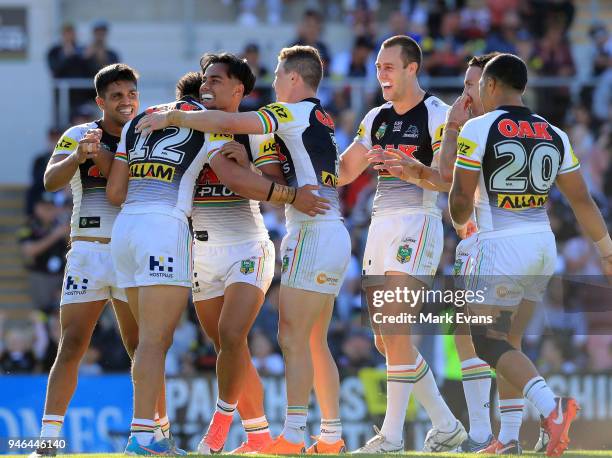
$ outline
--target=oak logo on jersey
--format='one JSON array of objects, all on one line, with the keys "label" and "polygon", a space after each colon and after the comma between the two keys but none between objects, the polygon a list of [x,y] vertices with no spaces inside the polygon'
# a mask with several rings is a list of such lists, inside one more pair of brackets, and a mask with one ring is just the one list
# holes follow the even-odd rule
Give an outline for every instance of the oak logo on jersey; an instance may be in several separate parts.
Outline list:
[{"label": "oak logo on jersey", "polygon": [[549,124],[545,122],[535,122],[531,123],[527,121],[523,120],[518,121],[518,123],[511,119],[504,119],[498,122],[498,130],[504,137],[511,138],[517,137],[520,138],[533,138],[547,140],[552,140],[552,137],[548,131]]},{"label": "oak logo on jersey", "polygon": [[334,174],[329,172],[323,171],[322,172],[321,180],[324,185],[335,188],[337,185],[338,177]]},{"label": "oak logo on jersey", "polygon": [[230,141],[234,139],[234,138],[233,134],[219,133],[213,133],[209,136],[210,141]]},{"label": "oak logo on jersey", "polygon": [[315,112],[315,117],[316,115],[317,120],[327,127],[331,129],[334,129],[334,123],[332,119],[328,114],[317,109]]},{"label": "oak logo on jersey", "polygon": [[379,127],[376,132],[375,134],[375,138],[379,140],[383,137],[385,133],[387,128],[387,125],[384,121]]},{"label": "oak logo on jersey", "polygon": [[246,260],[242,260],[241,262],[240,271],[242,274],[247,275],[254,272],[254,266],[255,264],[253,260],[248,259]]},{"label": "oak logo on jersey", "polygon": [[273,112],[278,122],[283,123],[290,122],[294,120],[293,116],[287,107],[281,104],[275,103],[266,106],[265,108]]},{"label": "oak logo on jersey", "polygon": [[498,207],[508,210],[520,210],[528,208],[535,208],[543,206],[546,202],[548,197],[547,195],[521,194],[497,194],[497,201]]},{"label": "oak logo on jersey", "polygon": [[175,167],[168,165],[157,163],[136,163],[130,165],[130,179],[152,179],[169,183],[173,181],[175,171]]},{"label": "oak logo on jersey", "polygon": [[56,145],[55,150],[58,151],[71,151],[75,149],[78,145],[77,141],[67,136],[63,136],[58,142]]},{"label": "oak logo on jersey", "polygon": [[478,145],[474,142],[468,139],[463,137],[459,137],[457,141],[457,154],[463,156],[470,157],[476,150]]},{"label": "oak logo on jersey", "polygon": [[72,276],[68,275],[66,278],[65,287],[65,295],[81,295],[86,294],[87,287],[88,283],[88,278],[82,278],[82,279],[78,276]]},{"label": "oak logo on jersey", "polygon": [[97,165],[92,165],[88,170],[87,175],[90,177],[100,178],[104,178],[104,176]]},{"label": "oak logo on jersey", "polygon": [[399,246],[396,256],[396,258],[399,262],[403,264],[409,262],[411,258],[413,250],[411,246],[409,244],[405,244]]},{"label": "oak logo on jersey", "polygon": [[156,277],[173,278],[173,257],[157,256],[149,256],[149,268],[151,276]]}]

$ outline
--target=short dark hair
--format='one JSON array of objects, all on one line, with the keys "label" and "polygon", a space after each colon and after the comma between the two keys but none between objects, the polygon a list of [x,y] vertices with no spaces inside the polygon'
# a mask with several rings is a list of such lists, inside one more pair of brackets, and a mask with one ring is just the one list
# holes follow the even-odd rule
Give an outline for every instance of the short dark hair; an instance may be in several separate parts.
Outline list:
[{"label": "short dark hair", "polygon": [[310,9],[305,10],[303,14],[302,19],[311,18],[316,20],[320,22],[323,22],[323,17],[322,15],[318,10],[310,8]]},{"label": "short dark hair", "polygon": [[179,100],[186,96],[190,96],[196,99],[199,99],[199,90],[202,83],[202,74],[198,72],[188,72],[180,78],[176,85],[176,99]]},{"label": "short dark hair", "polygon": [[474,66],[483,69],[488,62],[492,59],[500,54],[500,52],[495,51],[493,52],[478,56],[473,56],[468,62],[468,67]]},{"label": "short dark hair", "polygon": [[318,50],[311,46],[301,46],[298,45],[286,48],[283,48],[280,52],[278,58],[279,62],[284,61],[284,68],[286,72],[294,71],[299,74],[307,85],[311,88],[316,91],[323,76],[323,64]]},{"label": "short dark hair", "polygon": [[528,80],[527,67],[523,60],[517,56],[512,54],[500,54],[489,61],[485,66],[483,70],[483,77],[488,77],[493,78],[512,89],[522,92],[524,91]]},{"label": "short dark hair", "polygon": [[135,70],[126,64],[120,63],[116,63],[104,67],[94,76],[94,83],[97,95],[100,97],[104,97],[106,90],[110,84],[119,81],[126,81],[133,82],[137,87],[138,74]]},{"label": "short dark hair", "polygon": [[417,72],[420,70],[422,61],[422,50],[416,41],[410,37],[403,35],[398,35],[387,39],[383,42],[381,47],[385,49],[395,46],[401,46],[401,56],[404,64],[404,68],[413,62],[417,62]]},{"label": "short dark hair", "polygon": [[209,66],[216,64],[226,64],[227,72],[228,77],[237,79],[244,85],[244,96],[248,95],[252,90],[255,84],[256,78],[246,60],[242,59],[235,55],[230,53],[221,53],[217,54],[213,53],[205,53],[200,60],[200,64],[203,74]]}]

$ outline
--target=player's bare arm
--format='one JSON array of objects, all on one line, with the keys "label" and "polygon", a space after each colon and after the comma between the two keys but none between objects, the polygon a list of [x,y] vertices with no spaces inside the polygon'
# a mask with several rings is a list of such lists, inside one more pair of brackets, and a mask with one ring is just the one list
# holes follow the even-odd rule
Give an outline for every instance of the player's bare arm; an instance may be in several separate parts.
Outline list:
[{"label": "player's bare arm", "polygon": [[608,232],[607,227],[600,211],[591,196],[589,192],[580,170],[570,172],[558,175],[556,183],[560,190],[568,201],[578,222],[586,235],[595,243],[600,255],[604,274],[608,276],[612,276],[612,240]]},{"label": "player's bare arm", "polygon": [[233,113],[215,110],[187,112],[179,110],[169,110],[151,113],[141,118],[136,127],[136,132],[142,132],[146,135],[152,131],[163,129],[171,125],[206,132],[229,133],[256,134],[261,134],[265,132],[261,121],[259,117],[255,112]]},{"label": "player's bare arm", "polygon": [[341,155],[339,159],[339,174],[337,186],[343,186],[352,182],[363,173],[363,172],[368,166],[368,161],[366,155],[368,151],[361,143],[353,142]]},{"label": "player's bare arm", "polygon": [[106,192],[107,199],[114,205],[121,206],[125,200],[127,193],[129,177],[129,169],[128,164],[125,160],[121,160],[122,154],[118,153],[119,158],[115,157],[107,179]]},{"label": "player's bare arm", "polygon": [[453,177],[453,171],[457,153],[457,141],[460,127],[470,118],[470,111],[471,99],[464,94],[456,100],[448,111],[445,125],[442,137],[442,141],[440,151],[439,175],[443,181],[450,183]]},{"label": "player's bare arm", "polygon": [[222,153],[224,148],[236,148],[231,145],[237,142],[228,142],[222,146],[219,152],[211,157],[210,165],[220,181],[237,194],[249,199],[261,201],[269,201],[275,203],[283,203],[290,204],[300,211],[311,216],[318,214],[324,214],[329,207],[329,201],[313,193],[318,187],[313,185],[307,185],[299,188],[295,188],[279,184],[254,172],[249,168],[243,167]]},{"label": "player's bare arm", "polygon": [[474,207],[474,196],[480,174],[480,171],[472,171],[456,168],[454,170],[453,180],[449,195],[449,208],[453,224],[457,229],[467,224],[472,214]]},{"label": "player's bare arm", "polygon": [[86,160],[91,159],[97,164],[96,160],[100,151],[99,145],[101,134],[93,133],[88,133],[79,143],[78,147],[71,154],[63,156],[58,155],[51,157],[46,168],[44,176],[44,185],[46,190],[52,192],[59,190],[67,185],[77,171],[80,164],[84,163]]},{"label": "player's bare arm", "polygon": [[434,168],[424,165],[419,161],[411,157],[407,156],[398,149],[389,149],[385,150],[375,149],[367,153],[368,162],[373,165],[374,170],[387,170],[391,175],[429,190],[447,192],[450,190],[450,183],[445,182],[441,177],[439,171]]}]

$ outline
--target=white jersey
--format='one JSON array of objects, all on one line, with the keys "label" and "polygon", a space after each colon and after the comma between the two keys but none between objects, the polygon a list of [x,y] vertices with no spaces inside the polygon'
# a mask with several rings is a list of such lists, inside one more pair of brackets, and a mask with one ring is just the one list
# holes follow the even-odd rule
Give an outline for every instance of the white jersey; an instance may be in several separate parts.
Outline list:
[{"label": "white jersey", "polygon": [[[397,114],[391,101],[369,111],[360,125],[354,141],[361,144],[367,149],[398,149],[408,156],[418,160],[427,166],[437,169],[439,161],[438,155],[448,106],[438,98],[426,93],[422,101],[404,114]],[[440,217],[441,212],[437,205],[438,192],[425,189],[392,176],[382,169],[378,175],[377,190],[374,199],[372,214],[378,216],[405,213],[424,213]]]},{"label": "white jersey", "polygon": [[318,99],[308,98],[296,103],[272,103],[257,111],[264,129],[264,133],[274,133],[279,157],[287,183],[291,186],[319,185],[319,195],[329,200],[331,208],[324,214],[312,217],[301,212],[290,205],[286,205],[286,219],[288,225],[296,223],[342,219],[337,188],[338,150],[334,134],[334,125],[332,120],[322,108]]},{"label": "white jersey", "polygon": [[[73,199],[73,208],[71,220],[71,237],[81,236],[86,237],[110,238],[113,225],[120,208],[111,204],[106,197],[106,187],[107,181],[93,160],[87,159],[76,171],[70,182]],[[76,150],[80,142],[87,132],[92,129],[101,129],[100,121],[91,122],[71,127],[61,137],[52,153],[52,157],[69,155]],[[114,153],[120,138],[111,135],[103,130],[101,142],[104,147]]]},{"label": "white jersey", "polygon": [[[135,125],[149,110],[140,114],[126,125],[123,130],[120,144],[114,159],[127,162],[129,166],[129,180],[127,194],[122,213],[141,213],[154,212],[167,214],[171,213],[180,218],[190,217],[192,211],[195,182],[206,160],[204,133],[190,129],[171,126],[150,133],[146,136],[135,132]],[[204,108],[191,97],[170,104],[172,108],[187,111],[201,110]]]},{"label": "white jersey", "polygon": [[[193,201],[192,224],[194,231],[204,232],[198,235],[198,239],[203,240],[210,245],[222,245],[243,243],[249,241],[263,241],[269,238],[259,206],[259,202],[250,200],[236,194],[223,184],[218,178],[211,167],[208,159],[202,170],[196,183],[196,187]],[[221,144],[227,141],[237,141],[244,146],[252,163],[257,167],[280,162],[277,154],[275,141],[273,135],[213,134],[206,134],[205,144],[208,158],[212,158]]]},{"label": "white jersey", "polygon": [[456,167],[480,173],[475,196],[476,221],[480,238],[551,231],[545,207],[549,192],[559,174],[567,173],[579,169],[579,164],[565,133],[525,107],[517,106],[502,106],[495,110],[468,121],[462,129],[458,139]]}]

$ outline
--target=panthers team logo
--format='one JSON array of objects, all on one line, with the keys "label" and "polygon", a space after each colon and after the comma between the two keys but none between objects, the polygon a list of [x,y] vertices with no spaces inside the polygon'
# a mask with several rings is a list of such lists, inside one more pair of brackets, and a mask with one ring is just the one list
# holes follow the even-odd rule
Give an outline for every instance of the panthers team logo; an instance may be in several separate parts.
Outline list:
[{"label": "panthers team logo", "polygon": [[287,272],[289,265],[289,257],[286,255],[285,255],[282,260],[282,264],[281,271],[283,273]]},{"label": "panthers team logo", "polygon": [[253,261],[249,259],[247,260],[242,260],[241,263],[240,272],[245,275],[247,275],[254,272],[254,261]]},{"label": "panthers team logo", "polygon": [[387,127],[387,124],[383,122],[378,129],[375,134],[376,139],[380,140],[384,135],[386,131]]},{"label": "panthers team logo", "polygon": [[411,258],[412,254],[412,247],[411,247],[407,244],[403,245],[401,245],[398,249],[397,253],[396,258],[399,262],[403,264],[409,262]]}]

